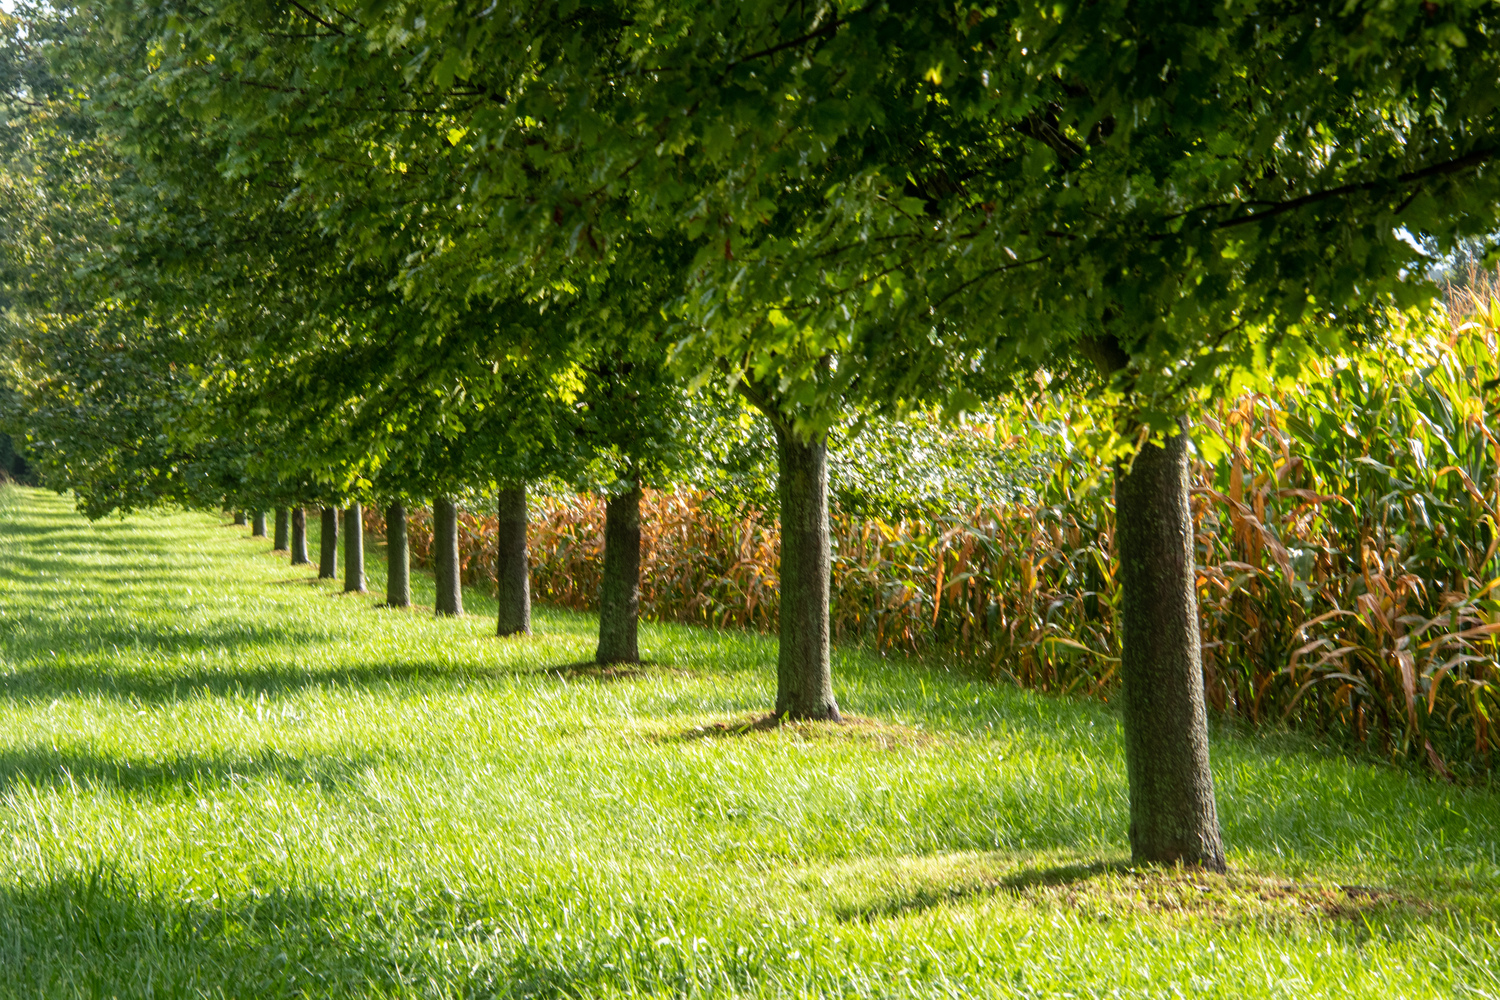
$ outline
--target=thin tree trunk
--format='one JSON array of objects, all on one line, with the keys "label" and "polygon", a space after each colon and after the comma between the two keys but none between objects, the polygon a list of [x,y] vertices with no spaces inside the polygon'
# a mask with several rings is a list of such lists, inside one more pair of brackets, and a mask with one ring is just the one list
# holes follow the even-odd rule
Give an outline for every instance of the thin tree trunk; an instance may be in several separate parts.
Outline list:
[{"label": "thin tree trunk", "polygon": [[1223,872],[1225,864],[1210,768],[1195,581],[1193,524],[1189,502],[1186,434],[1180,433],[1166,440],[1164,447],[1148,444],[1136,454],[1132,467],[1116,466],[1116,544],[1122,586],[1122,643],[1123,721],[1130,800],[1130,840],[1136,864],[1183,864]]},{"label": "thin tree trunk", "polygon": [[362,506],[358,503],[353,503],[344,511],[344,520],[345,592],[360,593],[366,592],[366,581],[364,563],[364,551],[362,521]]},{"label": "thin tree trunk", "polygon": [[528,515],[525,484],[500,489],[498,497],[497,566],[498,636],[505,636],[531,633],[531,607],[529,587],[529,567],[527,545]]},{"label": "thin tree trunk", "polygon": [[596,661],[601,664],[639,662],[638,629],[641,526],[640,521],[641,489],[637,486],[629,492],[608,500],[606,507],[603,569],[600,593],[600,625]]},{"label": "thin tree trunk", "polygon": [[263,510],[257,510],[253,512],[252,521],[252,537],[267,537],[267,523],[266,512]]},{"label": "thin tree trunk", "polygon": [[825,440],[805,441],[775,422],[778,445],[780,509],[780,631],[776,714],[791,718],[839,720],[840,714],[832,692],[829,635],[829,611],[831,562],[828,510],[827,450]]},{"label": "thin tree trunk", "polygon": [[308,554],[306,521],[306,509],[300,506],[292,510],[291,523],[291,556],[290,561],[292,565],[302,565],[311,564]]},{"label": "thin tree trunk", "polygon": [[461,568],[458,547],[457,520],[457,505],[451,498],[439,497],[434,499],[432,556],[436,586],[435,613],[444,616],[457,616],[463,614],[460,573]]},{"label": "thin tree trunk", "polygon": [[338,534],[338,511],[334,508],[321,508],[319,578],[333,579],[337,578]]},{"label": "thin tree trunk", "polygon": [[285,551],[289,549],[290,519],[290,512],[288,508],[275,508],[275,522],[274,551]]},{"label": "thin tree trunk", "polygon": [[247,524],[246,512],[242,510],[236,510],[234,513],[234,524],[237,526],[243,526]]},{"label": "thin tree trunk", "polygon": [[386,511],[387,585],[387,607],[409,607],[411,603],[409,560],[406,510],[401,502],[389,504]]}]

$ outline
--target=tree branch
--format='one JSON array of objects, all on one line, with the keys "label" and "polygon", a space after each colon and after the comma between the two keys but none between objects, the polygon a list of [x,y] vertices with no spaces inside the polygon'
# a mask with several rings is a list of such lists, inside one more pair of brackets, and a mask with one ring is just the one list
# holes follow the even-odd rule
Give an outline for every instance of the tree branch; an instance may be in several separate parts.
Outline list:
[{"label": "tree branch", "polygon": [[726,66],[726,71],[746,62],[762,58],[806,43],[815,39],[832,35],[840,28],[849,23],[854,17],[870,12],[877,4],[873,2],[867,4],[847,17],[834,20],[801,36],[758,51],[750,53],[730,61]]},{"label": "tree branch", "polygon": [[309,19],[338,35],[347,37],[347,33],[340,29],[332,23],[319,17],[296,0],[290,0],[290,6],[295,8],[303,13]]},{"label": "tree branch", "polygon": [[1472,151],[1466,155],[1403,174],[1391,180],[1379,180],[1347,184],[1286,201],[1266,210],[1218,222],[1215,228],[1228,228],[1258,221],[1292,211],[1310,204],[1355,193],[1375,190],[1388,185],[1402,185],[1462,171],[1493,159],[1500,149],[1489,147]]}]

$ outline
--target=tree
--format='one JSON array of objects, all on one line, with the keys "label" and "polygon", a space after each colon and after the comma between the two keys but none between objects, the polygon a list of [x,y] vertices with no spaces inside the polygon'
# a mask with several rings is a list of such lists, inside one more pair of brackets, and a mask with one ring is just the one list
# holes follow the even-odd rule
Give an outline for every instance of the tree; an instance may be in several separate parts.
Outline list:
[{"label": "tree", "polygon": [[405,506],[401,501],[395,501],[387,505],[385,510],[387,561],[387,584],[386,607],[410,607],[411,601],[407,514]]},{"label": "tree", "polygon": [[351,502],[344,512],[344,522],[345,592],[363,593],[367,591],[364,558],[363,513],[361,503]]},{"label": "tree", "polygon": [[293,508],[291,514],[291,540],[290,559],[291,565],[306,565],[311,563],[308,555],[306,525],[306,509],[300,505]]}]

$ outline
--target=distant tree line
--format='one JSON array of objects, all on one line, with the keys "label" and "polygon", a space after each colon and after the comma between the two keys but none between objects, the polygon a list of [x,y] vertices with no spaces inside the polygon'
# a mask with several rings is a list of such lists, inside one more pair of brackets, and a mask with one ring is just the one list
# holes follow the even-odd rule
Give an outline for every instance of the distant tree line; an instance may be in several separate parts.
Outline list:
[{"label": "distant tree line", "polygon": [[23,455],[15,447],[14,441],[9,434],[0,431],[0,469],[11,481],[26,484],[32,484],[31,470]]}]

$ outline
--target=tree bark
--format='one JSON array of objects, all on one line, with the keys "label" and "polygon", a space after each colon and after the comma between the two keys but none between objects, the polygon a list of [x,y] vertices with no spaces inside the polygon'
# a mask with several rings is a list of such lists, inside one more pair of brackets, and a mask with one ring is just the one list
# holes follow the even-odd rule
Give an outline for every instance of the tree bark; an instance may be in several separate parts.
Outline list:
[{"label": "tree bark", "polygon": [[237,526],[243,526],[247,524],[246,512],[242,510],[236,510],[234,513],[234,524]]},{"label": "tree bark", "polygon": [[637,486],[629,492],[609,499],[606,506],[603,569],[600,593],[600,623],[596,663],[639,663],[638,626],[641,528],[640,519],[641,489]]},{"label": "tree bark", "polygon": [[306,510],[302,506],[292,509],[291,524],[291,556],[290,561],[292,565],[306,565],[311,563],[308,554],[306,523]]},{"label": "tree bark", "polygon": [[358,503],[353,503],[344,511],[344,532],[345,582],[344,589],[346,593],[363,593],[367,591],[364,561],[364,549],[362,523],[362,506]]},{"label": "tree bark", "polygon": [[829,640],[829,614],[831,557],[828,521],[826,440],[804,441],[777,421],[780,507],[780,631],[776,714],[788,718],[839,720],[840,714],[832,691]]},{"label": "tree bark", "polygon": [[333,579],[337,578],[337,568],[338,510],[325,507],[321,509],[319,578]]},{"label": "tree bark", "polygon": [[1116,466],[1116,545],[1122,585],[1122,642],[1123,720],[1130,801],[1130,837],[1133,859],[1137,864],[1182,864],[1223,872],[1225,864],[1210,768],[1195,580],[1193,524],[1189,502],[1186,434],[1180,433],[1166,440],[1164,447],[1148,444],[1136,454],[1132,467]]},{"label": "tree bark", "polygon": [[257,510],[253,512],[252,521],[252,537],[267,537],[267,523],[266,512],[263,510]]},{"label": "tree bark", "polygon": [[386,605],[392,607],[409,607],[411,602],[409,559],[406,512],[403,503],[398,502],[388,505],[386,512],[387,586]]},{"label": "tree bark", "polygon": [[275,529],[273,551],[285,551],[289,549],[290,521],[290,512],[288,508],[275,508]]},{"label": "tree bark", "polygon": [[446,497],[434,498],[432,557],[436,586],[435,613],[444,616],[463,615],[460,573],[461,567],[458,548],[457,519],[457,507],[455,501]]},{"label": "tree bark", "polygon": [[527,543],[528,517],[525,483],[500,489],[498,499],[497,564],[497,596],[498,606],[497,635],[503,636],[531,633],[531,607],[529,587],[529,567]]}]

